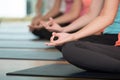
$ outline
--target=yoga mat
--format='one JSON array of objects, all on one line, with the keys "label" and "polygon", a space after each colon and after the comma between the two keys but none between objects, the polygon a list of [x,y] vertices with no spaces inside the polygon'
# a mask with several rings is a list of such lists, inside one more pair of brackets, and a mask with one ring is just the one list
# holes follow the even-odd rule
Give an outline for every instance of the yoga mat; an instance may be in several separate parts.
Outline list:
[{"label": "yoga mat", "polygon": [[22,34],[18,33],[13,34],[11,33],[4,33],[0,34],[0,40],[32,40],[39,39],[37,37],[31,34],[27,33]]},{"label": "yoga mat", "polygon": [[30,23],[26,22],[4,22],[6,23],[3,22],[0,26],[0,40],[6,40],[4,39],[9,40],[27,40],[25,39],[30,40],[28,39],[32,40],[30,39],[36,39],[37,37],[32,34],[29,29],[28,24]]},{"label": "yoga mat", "polygon": [[78,68],[70,64],[52,64],[54,65],[49,65],[38,67],[33,68],[19,71],[8,73],[7,74],[7,75],[22,76],[29,76],[44,77],[58,77],[73,78],[90,78],[95,79],[93,78],[98,79],[111,79],[115,80],[116,79],[120,79],[120,74],[104,73],[92,72],[88,72],[84,70]]},{"label": "yoga mat", "polygon": [[32,50],[34,51],[30,50],[25,51],[19,50],[0,50],[0,59],[5,59],[20,60],[47,60],[48,61],[49,60],[54,61],[63,60],[62,54],[58,51],[56,50],[52,51],[48,50],[50,51],[44,50],[36,51]]},{"label": "yoga mat", "polygon": [[39,48],[37,49],[44,48],[53,48],[55,47],[50,47],[45,45],[45,42],[47,41],[0,41],[0,48],[28,48],[26,49],[30,48],[28,49],[34,49]]}]

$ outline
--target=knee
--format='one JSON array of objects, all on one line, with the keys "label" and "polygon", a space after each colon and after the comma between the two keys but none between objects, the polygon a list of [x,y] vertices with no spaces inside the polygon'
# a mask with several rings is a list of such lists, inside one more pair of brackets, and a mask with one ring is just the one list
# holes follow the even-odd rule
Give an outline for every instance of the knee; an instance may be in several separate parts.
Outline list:
[{"label": "knee", "polygon": [[70,56],[71,57],[74,53],[73,47],[75,43],[76,42],[72,42],[65,44],[62,48],[62,53],[64,58],[68,60]]},{"label": "knee", "polygon": [[82,56],[87,54],[84,53],[87,52],[83,49],[86,48],[86,44],[84,42],[80,41],[75,41],[77,42],[72,42],[68,43],[63,46],[62,51],[63,57],[67,60],[71,62],[74,60],[76,60],[77,57],[78,59],[78,55],[80,59],[80,56],[82,60],[83,59]]},{"label": "knee", "polygon": [[80,50],[80,48],[85,48],[86,46],[85,42],[79,41],[73,41],[75,42],[70,42],[66,44],[62,47],[62,51],[63,55],[67,55],[75,53],[75,50],[78,49]]}]

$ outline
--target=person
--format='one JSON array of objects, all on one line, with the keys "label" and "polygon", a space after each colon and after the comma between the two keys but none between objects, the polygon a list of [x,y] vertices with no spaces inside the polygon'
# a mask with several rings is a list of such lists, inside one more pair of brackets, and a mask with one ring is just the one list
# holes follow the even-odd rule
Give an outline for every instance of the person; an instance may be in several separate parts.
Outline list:
[{"label": "person", "polygon": [[36,6],[34,7],[36,7],[35,10],[36,15],[35,16],[33,20],[34,21],[36,19],[41,17],[43,13],[43,5],[41,4],[43,4],[42,0],[37,0]]},{"label": "person", "polygon": [[[37,0],[35,8],[35,17],[33,17],[30,27],[31,25],[33,26],[34,24],[35,29],[36,28],[38,27],[36,27],[35,26],[37,26],[38,23],[39,25],[39,21],[41,18],[42,16],[43,18],[44,14],[46,11],[44,10],[46,10],[45,6],[46,8],[48,4],[45,2],[48,0]],[[31,31],[33,27],[31,27],[30,28]],[[53,1],[51,1],[51,3],[52,5]],[[50,4],[49,7],[51,7]],[[46,4],[45,5],[45,3],[46,3]]]},{"label": "person", "polygon": [[40,18],[43,16],[44,16],[44,14],[48,12],[49,9],[51,9],[53,4],[54,4],[54,0],[49,1],[52,3],[48,3],[49,0],[37,0],[35,7],[35,14],[36,12],[35,17],[32,19],[34,20],[34,18]]},{"label": "person", "polygon": [[65,13],[62,14],[61,15],[59,10],[61,5],[62,0],[56,0],[54,5],[52,9],[44,16],[42,18],[38,18],[40,19],[34,22],[34,23],[30,25],[30,29],[33,33],[33,34],[37,35],[42,38],[48,39],[49,40],[52,34],[52,33],[47,30],[42,26],[41,26],[40,22],[41,20],[46,21],[50,18],[48,17],[52,17],[56,19],[54,20],[59,24],[63,26],[63,27],[69,24],[76,19],[85,13],[87,10],[84,10],[89,7],[91,0],[63,0],[66,2],[66,6]]},{"label": "person", "polygon": [[[98,1],[96,0],[92,0],[90,5],[87,9],[88,10],[85,9],[83,10],[86,10],[86,14],[85,12],[84,15],[83,15],[74,21],[70,24],[65,27],[59,26],[60,25],[56,24],[56,21],[52,19],[50,19],[49,23],[53,25],[51,26],[50,26],[44,22],[41,21],[41,23],[48,31],[53,32],[62,32],[73,33],[80,29],[86,25],[93,20],[99,15],[102,8],[103,2],[103,0]],[[61,51],[61,46],[56,46],[57,49]],[[96,3],[100,3],[97,5],[96,7]],[[98,33],[95,34],[98,35]]]},{"label": "person", "polygon": [[47,30],[51,32],[73,32],[78,30],[86,25],[91,21],[98,16],[100,12],[102,7],[101,6],[101,5],[103,1],[99,1],[101,3],[97,5],[99,6],[95,7],[93,6],[96,5],[96,2],[99,2],[95,0],[90,1],[92,2],[92,4],[91,2],[92,6],[87,8],[88,9],[83,9],[87,12],[83,14],[85,15],[83,15],[81,16],[74,21],[70,24],[64,27],[60,26],[56,24],[55,25],[56,21],[52,19],[51,18],[49,22],[51,23],[49,24],[53,24],[53,26],[45,25],[45,23],[43,22],[41,22],[43,26],[44,25]]},{"label": "person", "polygon": [[[59,33],[53,32],[52,36],[49,43],[45,43],[49,46],[59,46],[63,45],[62,49],[62,53],[65,59],[72,64],[80,68],[90,71],[106,72],[113,73],[120,73],[120,47],[120,30],[119,26],[120,22],[120,11],[119,0],[104,0],[103,8],[102,9],[100,15],[93,20],[87,25],[78,31],[74,33],[65,33],[63,32]],[[103,32],[103,34],[99,35],[94,35],[98,32],[102,30]],[[56,37],[58,37],[57,41],[53,39]],[[100,3],[96,3],[96,7],[98,4]],[[111,28],[112,26],[112,30]]]}]

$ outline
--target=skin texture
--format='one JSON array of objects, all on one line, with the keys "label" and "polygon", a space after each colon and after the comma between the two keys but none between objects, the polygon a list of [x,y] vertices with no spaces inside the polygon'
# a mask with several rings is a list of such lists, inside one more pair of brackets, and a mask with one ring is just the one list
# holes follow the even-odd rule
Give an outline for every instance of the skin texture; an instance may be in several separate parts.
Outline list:
[{"label": "skin texture", "polygon": [[[63,44],[71,41],[75,41],[79,39],[80,39],[93,35],[101,30],[105,28],[111,24],[112,24],[114,20],[117,13],[118,8],[119,4],[119,0],[104,0],[104,4],[102,10],[101,9],[101,14],[98,16],[87,25],[81,29],[77,32],[71,34],[67,33],[59,33],[53,32],[53,36],[51,38],[50,42],[45,44],[48,44],[46,45],[52,46],[56,46],[63,45]],[[58,40],[54,40],[54,37],[58,37]],[[96,6],[98,5],[97,3]]]},{"label": "skin texture", "polygon": [[[92,0],[91,5],[89,8],[89,11],[84,15],[80,17],[72,23],[69,25],[65,27],[62,27],[56,24],[56,26],[48,26],[45,28],[52,32],[54,31],[61,32],[69,32],[77,30],[85,26],[90,22],[96,18],[99,14],[102,8],[102,3],[103,5],[104,0],[98,0],[100,1],[96,0]],[[49,22],[51,22],[53,21],[53,23],[51,24],[55,25],[55,21],[57,23],[54,19],[54,22],[53,20]],[[96,5],[97,3],[97,7]]]},{"label": "skin texture", "polygon": [[[43,28],[43,27],[40,22],[41,21],[48,21],[50,17],[53,17],[59,13],[60,13],[61,4],[62,0],[55,0],[55,2],[52,9],[46,14],[47,15],[41,16],[43,15],[35,17],[33,20],[31,25],[29,26],[31,31],[35,30],[33,29],[38,29]],[[58,24],[71,22],[77,18],[78,18],[80,13],[81,7],[81,0],[74,0],[74,1],[71,8],[69,12],[64,14],[61,16],[54,19]],[[38,12],[38,8],[42,8],[40,7],[40,3],[37,7],[37,11],[35,12]],[[40,0],[37,1],[39,2],[42,0],[38,1]]]},{"label": "skin texture", "polygon": [[42,15],[41,8],[42,10],[42,0],[37,0],[36,7],[35,5],[36,9],[35,7],[36,15],[37,16],[41,17]]}]

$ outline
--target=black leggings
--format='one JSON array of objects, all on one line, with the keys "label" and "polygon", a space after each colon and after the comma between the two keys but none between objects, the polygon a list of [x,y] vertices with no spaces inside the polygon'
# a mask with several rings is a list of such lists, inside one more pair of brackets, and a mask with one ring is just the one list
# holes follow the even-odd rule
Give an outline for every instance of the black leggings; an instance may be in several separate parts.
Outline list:
[{"label": "black leggings", "polygon": [[63,46],[62,51],[64,57],[67,61],[76,66],[80,68],[82,68],[89,71],[94,71],[105,72],[120,73],[120,48],[118,47],[113,46],[112,44],[108,45],[104,45],[104,43],[100,44],[102,43],[98,44],[98,43],[96,40],[95,43],[91,41],[86,41],[82,40],[84,41],[80,41],[72,42],[68,43]]},{"label": "black leggings", "polygon": [[[79,40],[82,41],[87,41],[96,43],[101,44],[112,45],[116,44],[115,43],[118,39],[118,35],[116,34],[103,34],[99,35],[96,35],[90,36]],[[60,51],[61,51],[63,46],[56,46],[56,48]]]}]

